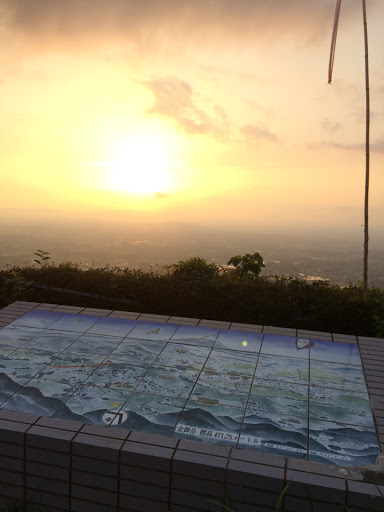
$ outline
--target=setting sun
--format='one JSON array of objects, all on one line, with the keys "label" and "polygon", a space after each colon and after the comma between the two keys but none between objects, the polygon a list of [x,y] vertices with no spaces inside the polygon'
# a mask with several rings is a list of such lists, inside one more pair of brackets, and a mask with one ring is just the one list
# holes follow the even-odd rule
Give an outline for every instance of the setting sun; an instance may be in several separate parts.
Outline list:
[{"label": "setting sun", "polygon": [[110,158],[105,164],[107,175],[107,186],[112,189],[139,195],[144,195],[158,193],[165,193],[170,185],[170,177],[169,173],[170,157],[166,142],[160,138],[152,135],[140,134],[123,139],[112,145]]}]

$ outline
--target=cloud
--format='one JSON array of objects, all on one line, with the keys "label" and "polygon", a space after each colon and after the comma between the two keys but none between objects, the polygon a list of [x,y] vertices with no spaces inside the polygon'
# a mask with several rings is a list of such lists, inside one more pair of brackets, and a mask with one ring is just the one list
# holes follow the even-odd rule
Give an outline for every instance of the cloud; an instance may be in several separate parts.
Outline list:
[{"label": "cloud", "polygon": [[[338,143],[331,141],[324,141],[320,143],[308,145],[308,149],[316,149],[326,147],[343,150],[352,151],[365,151],[365,143],[353,144],[346,144]],[[379,139],[375,142],[370,144],[370,152],[384,153],[384,139]]]},{"label": "cloud", "polygon": [[258,126],[257,125],[247,124],[242,127],[241,130],[247,140],[268,140],[266,141],[277,143],[279,140],[278,136],[274,133],[268,130],[267,128]]},{"label": "cloud", "polygon": [[324,130],[330,133],[334,133],[339,130],[340,126],[341,128],[341,123],[337,122],[336,123],[332,123],[328,118],[324,118],[321,124]]},{"label": "cloud", "polygon": [[168,197],[168,194],[166,193],[155,192],[155,198],[158,199],[163,199]]},{"label": "cloud", "polygon": [[247,107],[253,109],[251,110],[256,110],[260,112],[265,115],[271,116],[274,112],[272,107],[266,106],[260,102],[257,101],[253,99],[245,98],[243,100]]},{"label": "cloud", "polygon": [[166,78],[159,78],[142,82],[142,84],[149,88],[154,96],[154,103],[146,112],[152,115],[157,115],[171,119],[175,122],[179,130],[191,135],[201,134],[210,134],[220,139],[223,138],[227,129],[228,120],[224,108],[214,105],[214,115],[211,116],[197,106],[194,92],[190,84],[175,77],[168,77]]},{"label": "cloud", "polygon": [[[227,42],[233,45],[236,41],[266,39],[272,44],[286,36],[305,42],[322,39],[330,36],[335,0],[276,0],[269,2],[262,0],[206,0],[202,1],[190,0],[146,0],[141,2],[137,0],[0,0],[0,12],[7,28],[22,35],[42,41],[47,35],[52,43],[73,38],[86,44],[104,45],[117,40],[123,40],[130,43],[147,45],[159,40],[166,40],[183,45],[190,41],[200,44],[210,41],[216,44],[220,37],[222,45]],[[361,7],[354,2],[346,2],[342,8],[343,23],[347,22]],[[371,6],[370,15],[374,11],[375,3]]]}]

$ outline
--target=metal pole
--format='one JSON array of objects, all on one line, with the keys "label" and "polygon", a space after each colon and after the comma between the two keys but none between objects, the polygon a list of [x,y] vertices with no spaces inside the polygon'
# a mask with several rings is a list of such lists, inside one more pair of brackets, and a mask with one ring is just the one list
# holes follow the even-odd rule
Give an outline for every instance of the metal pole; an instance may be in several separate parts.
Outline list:
[{"label": "metal pole", "polygon": [[367,19],[366,14],[366,0],[362,0],[364,27],[365,55],[365,73],[366,95],[366,168],[365,191],[364,218],[364,260],[363,283],[363,301],[366,302],[368,298],[368,242],[369,238],[368,233],[368,208],[369,186],[370,149],[370,105],[369,82],[368,51]]}]

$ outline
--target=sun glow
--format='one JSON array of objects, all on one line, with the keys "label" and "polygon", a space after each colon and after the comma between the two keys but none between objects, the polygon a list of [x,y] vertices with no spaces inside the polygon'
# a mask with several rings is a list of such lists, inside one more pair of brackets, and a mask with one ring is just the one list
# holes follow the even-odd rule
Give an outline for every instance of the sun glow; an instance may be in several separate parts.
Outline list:
[{"label": "sun glow", "polygon": [[120,140],[112,145],[110,152],[111,156],[105,164],[107,171],[107,180],[109,188],[137,195],[147,195],[157,193],[161,194],[166,193],[171,185],[170,174],[170,152],[166,141],[157,136],[145,134],[131,136]]}]

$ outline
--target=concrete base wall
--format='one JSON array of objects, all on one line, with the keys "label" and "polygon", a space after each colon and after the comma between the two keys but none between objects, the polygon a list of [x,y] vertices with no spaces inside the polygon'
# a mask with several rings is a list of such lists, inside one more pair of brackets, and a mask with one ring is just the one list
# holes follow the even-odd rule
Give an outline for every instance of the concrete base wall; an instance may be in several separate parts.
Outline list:
[{"label": "concrete base wall", "polygon": [[[284,487],[289,483],[280,510],[296,512],[312,512],[311,499],[317,512],[345,511],[344,504],[353,512],[384,511],[384,487],[365,482],[368,468],[345,468],[284,457],[277,455],[124,430],[112,427],[97,426],[0,409],[0,509],[7,510],[6,502],[28,502],[28,509],[43,512],[169,512],[222,511],[228,495],[235,512],[258,512],[274,510]],[[384,436],[384,382],[381,372],[384,368],[384,341],[372,338],[353,339],[359,345],[380,443]],[[18,302],[0,311],[0,322],[5,325],[31,309],[61,310],[62,306]],[[378,465],[372,473],[376,482],[384,483],[383,475]],[[255,329],[277,331],[281,334],[290,334],[282,329],[254,326]],[[323,339],[327,334],[332,339],[343,341],[343,335],[317,333]],[[123,312],[105,314],[126,317]],[[185,319],[185,323],[194,321],[202,325],[198,319]],[[234,324],[232,328],[241,329],[241,324]],[[243,330],[253,330],[251,326],[243,326]],[[78,312],[91,313],[78,307]],[[350,336],[345,336],[345,341],[352,342]],[[140,313],[124,313],[138,317]],[[103,315],[102,309],[93,313]]]},{"label": "concrete base wall", "polygon": [[[343,511],[342,502],[355,511],[383,511],[384,501],[375,485],[361,481],[362,472],[289,458],[270,454],[165,437],[113,428],[103,427],[9,411],[0,411],[0,491],[9,502],[26,500],[29,504],[40,505],[40,512],[70,511],[77,512],[128,512],[132,511],[169,512],[221,511],[227,493],[236,512],[274,510],[284,486],[290,482],[281,510],[299,512],[312,510],[308,496],[312,498],[317,511]],[[0,501],[5,506],[4,496]]]}]

